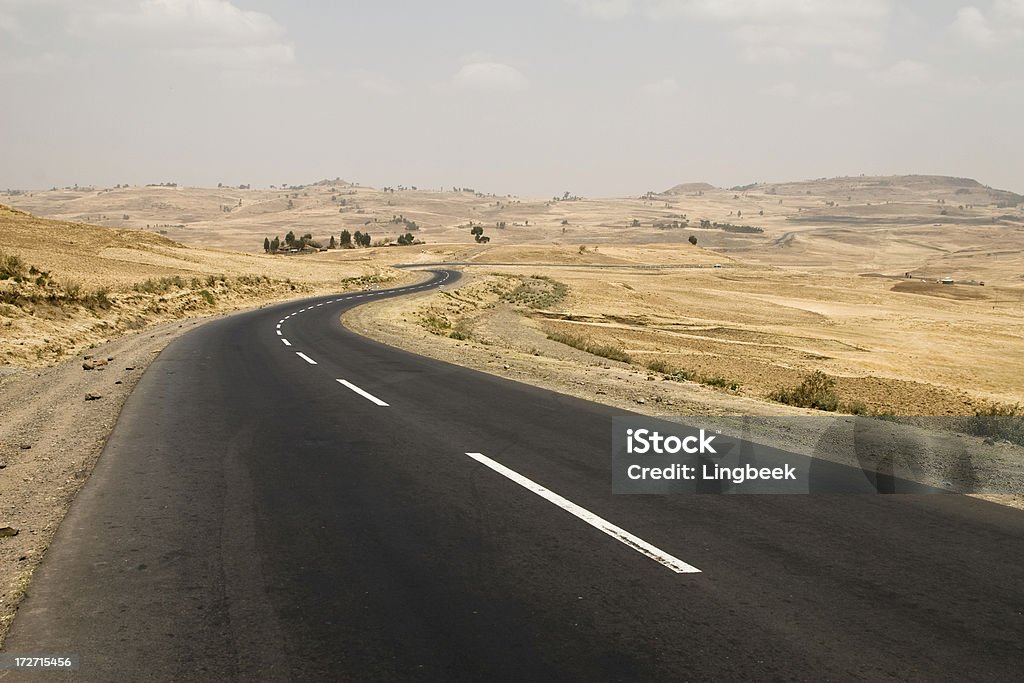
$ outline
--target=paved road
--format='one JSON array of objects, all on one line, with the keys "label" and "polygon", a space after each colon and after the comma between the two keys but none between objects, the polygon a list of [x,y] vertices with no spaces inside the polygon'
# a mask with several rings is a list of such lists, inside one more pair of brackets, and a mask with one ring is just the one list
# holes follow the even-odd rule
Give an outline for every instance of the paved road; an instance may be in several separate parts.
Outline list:
[{"label": "paved road", "polygon": [[[611,496],[610,424],[620,411],[394,350],[342,329],[337,318],[344,308],[394,292],[309,299],[211,322],[174,342],[157,358],[134,391],[96,469],[57,533],[12,629],[4,652],[78,654],[82,665],[74,675],[8,674],[5,680],[187,681],[192,680],[812,680],[1019,680],[1024,654],[1024,514],[959,496]],[[673,568],[587,522],[587,512],[680,562]],[[561,497],[537,495],[530,481]],[[429,287],[454,274],[438,270]],[[553,501],[579,506],[574,515]]]}]

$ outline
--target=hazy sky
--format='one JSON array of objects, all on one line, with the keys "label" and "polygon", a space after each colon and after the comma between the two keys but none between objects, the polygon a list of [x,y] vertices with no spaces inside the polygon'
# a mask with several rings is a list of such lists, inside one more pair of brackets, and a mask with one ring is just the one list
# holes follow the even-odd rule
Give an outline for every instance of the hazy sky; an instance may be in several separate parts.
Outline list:
[{"label": "hazy sky", "polygon": [[336,176],[370,185],[471,186],[484,191],[546,196],[567,191],[590,196],[635,194],[693,180],[725,185],[854,174],[933,173],[974,177],[987,184],[1024,193],[1024,0],[906,0],[521,0],[501,2],[194,0],[0,0],[0,188],[45,188],[53,185],[176,182],[193,185],[302,183]]}]

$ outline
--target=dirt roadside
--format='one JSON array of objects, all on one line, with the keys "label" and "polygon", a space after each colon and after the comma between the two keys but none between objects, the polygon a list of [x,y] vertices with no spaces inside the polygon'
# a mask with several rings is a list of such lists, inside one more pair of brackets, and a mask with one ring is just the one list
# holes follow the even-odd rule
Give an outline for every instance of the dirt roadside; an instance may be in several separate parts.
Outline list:
[{"label": "dirt roadside", "polygon": [[[488,277],[466,273],[454,287],[371,303],[346,311],[341,322],[351,329],[383,343],[432,358],[629,411],[667,417],[695,416],[710,422],[731,416],[760,416],[772,419],[796,416],[817,416],[801,434],[778,421],[775,428],[762,424],[761,440],[768,445],[809,455],[821,434],[812,427],[832,418],[850,420],[839,415],[797,408],[693,382],[670,381],[665,375],[629,363],[612,360],[551,340],[540,322],[505,302],[465,308],[466,315],[450,326],[438,325],[438,315],[453,312],[443,302],[460,304],[471,300],[470,291],[488,288]],[[987,491],[970,496],[1024,510],[1024,447],[961,434],[933,433],[895,426],[891,427],[913,443],[930,445],[917,453],[915,479],[943,489],[951,479],[955,490]],[[951,466],[967,449],[974,457],[966,472],[951,471]],[[834,460],[848,464],[837,448]]]},{"label": "dirt roadside", "polygon": [[[93,470],[126,400],[150,363],[172,340],[213,318],[173,321],[112,341],[50,368],[5,372],[0,381],[0,528],[9,527],[18,533],[0,538],[0,644],[27,589],[30,580],[71,503]],[[92,370],[83,369],[87,365],[96,365]]]}]

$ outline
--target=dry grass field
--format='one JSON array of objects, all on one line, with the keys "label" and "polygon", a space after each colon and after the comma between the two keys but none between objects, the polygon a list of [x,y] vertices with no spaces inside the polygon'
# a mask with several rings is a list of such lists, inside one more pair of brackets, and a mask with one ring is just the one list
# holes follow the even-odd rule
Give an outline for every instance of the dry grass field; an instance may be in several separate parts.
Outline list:
[{"label": "dry grass field", "polygon": [[187,247],[147,231],[110,229],[87,224],[43,219],[0,205],[0,367],[39,367],[51,365],[92,346],[157,323],[185,317],[200,317],[308,294],[356,288],[413,276],[385,267],[372,253],[339,252],[290,258]]},{"label": "dry grass field", "polygon": [[[587,199],[567,193],[548,199],[529,199],[457,189],[367,188],[337,180],[284,189],[138,187],[107,189],[79,188],[15,194],[4,200],[31,212],[67,221],[89,221],[110,230],[79,226],[98,235],[53,253],[52,236],[34,246],[29,223],[20,234],[0,227],[0,245],[43,267],[69,272],[91,286],[130,288],[141,280],[186,272],[268,276],[275,283],[290,279],[297,295],[351,276],[395,277],[389,263],[459,262],[471,278],[459,291],[380,303],[371,309],[393,340],[430,336],[425,352],[459,359],[463,346],[475,344],[538,358],[571,348],[566,373],[580,372],[594,349],[627,360],[641,382],[651,375],[689,381],[724,395],[762,401],[781,388],[794,388],[816,369],[833,378],[841,410],[960,416],[1024,400],[1024,197],[964,179],[927,176],[837,178],[721,189],[698,183],[637,197]],[[410,231],[425,246],[334,251],[296,258],[262,254],[263,237],[282,236],[290,230],[326,243],[343,230],[368,232],[377,243]],[[480,225],[491,242],[477,244],[469,234],[471,225]],[[558,296],[523,293],[557,283]]]}]

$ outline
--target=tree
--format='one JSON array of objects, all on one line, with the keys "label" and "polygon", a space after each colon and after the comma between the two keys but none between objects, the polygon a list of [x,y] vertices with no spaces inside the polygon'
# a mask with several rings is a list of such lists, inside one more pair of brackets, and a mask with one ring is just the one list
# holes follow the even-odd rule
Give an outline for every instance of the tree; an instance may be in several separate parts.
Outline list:
[{"label": "tree", "polygon": [[690,235],[688,239],[689,243],[692,245],[696,246],[698,241],[697,237],[694,235]]},{"label": "tree", "polygon": [[483,227],[475,225],[471,227],[470,233],[475,237],[480,237],[483,233]]},{"label": "tree", "polygon": [[340,244],[342,248],[351,248],[352,244],[352,236],[348,230],[343,230],[340,235]]},{"label": "tree", "polygon": [[335,236],[331,235],[329,243],[329,249],[335,249],[336,247],[336,243]]},{"label": "tree", "polygon": [[353,240],[356,247],[363,246],[362,241],[363,243],[363,235],[361,231],[356,231],[353,236]]},{"label": "tree", "polygon": [[289,231],[285,238],[285,243],[290,246],[294,243],[296,239],[295,235],[293,231]]},{"label": "tree", "polygon": [[263,247],[266,253],[269,253],[271,248],[271,243],[268,237],[265,237],[264,243]]},{"label": "tree", "polygon": [[275,236],[275,238],[271,241],[270,246],[271,253],[275,253],[279,251],[280,245],[280,241],[279,237]]}]

